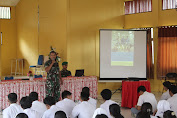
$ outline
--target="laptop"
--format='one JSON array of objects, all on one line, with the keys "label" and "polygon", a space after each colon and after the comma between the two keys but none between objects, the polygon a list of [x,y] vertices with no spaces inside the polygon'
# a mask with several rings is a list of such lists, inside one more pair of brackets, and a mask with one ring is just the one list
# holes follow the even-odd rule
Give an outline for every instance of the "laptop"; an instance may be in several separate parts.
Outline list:
[{"label": "laptop", "polygon": [[81,70],[76,70],[75,75],[77,77],[85,76],[84,75],[84,69],[79,69]]}]

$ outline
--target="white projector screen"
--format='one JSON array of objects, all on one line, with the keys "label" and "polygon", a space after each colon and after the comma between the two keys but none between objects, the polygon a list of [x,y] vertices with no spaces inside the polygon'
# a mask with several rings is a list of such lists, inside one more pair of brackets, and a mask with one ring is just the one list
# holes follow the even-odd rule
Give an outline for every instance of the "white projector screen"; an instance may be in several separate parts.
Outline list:
[{"label": "white projector screen", "polygon": [[100,32],[100,80],[121,80],[129,78],[147,79],[146,78],[146,53],[147,31],[145,30],[117,30],[105,29],[101,29]]}]

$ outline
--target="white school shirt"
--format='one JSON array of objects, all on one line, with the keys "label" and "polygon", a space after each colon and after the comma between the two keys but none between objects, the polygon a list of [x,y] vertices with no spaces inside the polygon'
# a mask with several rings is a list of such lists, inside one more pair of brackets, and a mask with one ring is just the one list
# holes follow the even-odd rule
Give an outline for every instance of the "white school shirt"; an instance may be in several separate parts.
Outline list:
[{"label": "white school shirt", "polygon": [[15,118],[19,113],[23,113],[23,110],[20,105],[19,105],[15,103],[11,104],[10,105],[10,106],[3,110],[3,118]]},{"label": "white school shirt", "polygon": [[172,97],[167,100],[170,104],[170,106],[171,110],[175,112],[176,116],[177,114],[177,94],[174,94]]},{"label": "white school shirt", "polygon": [[137,106],[142,106],[143,103],[148,102],[152,105],[153,112],[157,110],[157,101],[154,95],[155,94],[150,93],[146,91],[141,95],[140,94],[138,101]]},{"label": "white school shirt", "polygon": [[60,108],[64,111],[65,111],[66,115],[69,117],[71,114],[73,109],[76,105],[74,101],[70,99],[66,98],[56,103],[56,106]]},{"label": "white school shirt", "polygon": [[172,97],[170,95],[169,93],[169,89],[164,93],[163,93],[160,100],[167,100]]},{"label": "white school shirt", "polygon": [[26,110],[25,108],[24,113],[27,114],[28,118],[41,118],[40,112],[39,114],[37,111],[36,111],[30,108],[27,109]]},{"label": "white school shirt", "polygon": [[98,115],[99,115],[103,114],[107,116],[107,114],[106,110],[101,108],[97,108],[94,113],[92,117],[93,118],[94,118]]},{"label": "white school shirt", "polygon": [[[97,103],[97,100],[94,99],[90,97],[89,98],[88,102],[94,106],[96,110]],[[82,102],[80,101],[77,103],[80,104]]]},{"label": "white school shirt", "polygon": [[112,104],[118,104],[114,101],[110,100],[106,100],[103,104],[100,105],[100,108],[105,109],[107,113],[108,118],[114,118],[110,115],[109,106]]},{"label": "white school shirt", "polygon": [[84,101],[74,107],[73,112],[72,110],[71,118],[76,118],[78,115],[78,118],[92,118],[93,115],[95,110],[95,107],[87,101]]},{"label": "white school shirt", "polygon": [[32,109],[38,112],[38,114],[39,112],[42,117],[43,115],[43,114],[47,109],[45,104],[41,102],[36,100],[37,101],[33,101],[31,109]]},{"label": "white school shirt", "polygon": [[53,105],[49,108],[51,109],[46,110],[44,113],[42,118],[54,118],[56,112],[59,111],[64,111],[62,110],[55,105]]},{"label": "white school shirt", "polygon": [[171,110],[170,107],[170,105],[168,101],[164,100],[160,100],[158,103],[157,108],[157,112],[155,116],[160,116],[158,117],[163,118],[163,115],[165,111],[170,110]]}]

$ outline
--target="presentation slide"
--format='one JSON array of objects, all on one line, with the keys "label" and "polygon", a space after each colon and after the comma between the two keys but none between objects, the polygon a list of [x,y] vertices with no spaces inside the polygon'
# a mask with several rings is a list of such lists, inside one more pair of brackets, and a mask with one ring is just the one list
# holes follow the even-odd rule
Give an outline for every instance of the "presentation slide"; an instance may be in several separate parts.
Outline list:
[{"label": "presentation slide", "polygon": [[147,31],[145,30],[121,30],[107,29],[104,29],[100,30],[100,80],[120,80],[130,78],[135,78],[146,79],[146,55]]},{"label": "presentation slide", "polygon": [[133,66],[134,62],[133,64],[134,58],[134,32],[132,31],[126,32],[128,31],[112,31],[111,49],[111,65],[114,66]]}]

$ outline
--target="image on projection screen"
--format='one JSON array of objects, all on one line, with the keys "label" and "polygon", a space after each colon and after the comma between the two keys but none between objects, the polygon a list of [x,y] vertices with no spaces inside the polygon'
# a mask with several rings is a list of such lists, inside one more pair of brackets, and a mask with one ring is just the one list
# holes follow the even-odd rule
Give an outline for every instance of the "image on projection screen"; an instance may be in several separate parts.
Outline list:
[{"label": "image on projection screen", "polygon": [[112,31],[111,48],[111,66],[133,66],[134,64],[134,31]]}]

